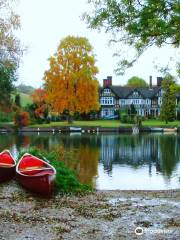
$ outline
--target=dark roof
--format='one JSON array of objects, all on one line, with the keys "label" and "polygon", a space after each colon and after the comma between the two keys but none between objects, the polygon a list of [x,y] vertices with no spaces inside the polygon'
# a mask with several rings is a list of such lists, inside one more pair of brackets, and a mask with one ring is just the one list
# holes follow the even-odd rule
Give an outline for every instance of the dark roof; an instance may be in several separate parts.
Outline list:
[{"label": "dark roof", "polygon": [[155,86],[157,87],[152,87],[152,89],[148,88],[150,87],[142,88],[137,88],[137,92],[138,91],[146,98],[151,98],[155,96],[159,91],[161,88],[162,87],[159,87]]},{"label": "dark roof", "polygon": [[148,87],[138,87],[140,88],[130,87],[114,86],[109,86],[107,87],[102,87],[100,88],[100,92],[105,88],[110,88],[115,94],[116,95],[120,98],[124,98],[123,99],[128,97],[131,93],[133,93],[134,90],[138,91],[142,96],[144,98],[151,98],[155,96],[159,91],[162,88],[156,86],[151,89]]}]

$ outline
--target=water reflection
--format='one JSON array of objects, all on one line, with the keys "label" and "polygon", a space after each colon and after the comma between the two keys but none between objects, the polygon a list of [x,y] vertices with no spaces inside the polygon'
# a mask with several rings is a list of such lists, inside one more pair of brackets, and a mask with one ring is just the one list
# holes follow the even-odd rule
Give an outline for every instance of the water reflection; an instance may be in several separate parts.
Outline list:
[{"label": "water reflection", "polygon": [[179,173],[180,165],[179,161],[180,157],[180,136],[171,134],[144,134],[140,135],[122,134],[83,135],[73,134],[74,135],[52,134],[32,134],[28,134],[18,135],[0,134],[0,149],[9,148],[16,154],[21,148],[35,146],[42,150],[44,149],[48,151],[53,150],[57,151],[65,164],[76,171],[81,182],[90,184],[100,189],[158,189],[177,188],[180,186],[179,181]]},{"label": "water reflection", "polygon": [[156,172],[162,172],[165,176],[170,177],[175,169],[176,165],[179,161],[180,157],[180,148],[177,147],[180,146],[180,136],[161,134],[156,134],[130,135],[115,135],[111,136],[103,135],[101,137],[101,155],[100,159],[104,166],[104,169],[111,175],[112,167],[116,164],[126,164],[131,166],[135,169],[145,164],[148,165],[149,173],[151,176],[152,172],[152,165],[155,165]]}]

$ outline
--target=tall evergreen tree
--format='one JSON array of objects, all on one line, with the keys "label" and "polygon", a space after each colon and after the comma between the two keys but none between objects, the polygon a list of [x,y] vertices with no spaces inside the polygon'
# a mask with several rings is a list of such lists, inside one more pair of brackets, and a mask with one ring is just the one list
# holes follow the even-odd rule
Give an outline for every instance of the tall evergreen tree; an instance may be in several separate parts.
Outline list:
[{"label": "tall evergreen tree", "polygon": [[21,107],[21,99],[19,94],[18,93],[15,97],[15,102],[16,106]]},{"label": "tall evergreen tree", "polygon": [[134,104],[131,104],[130,107],[130,113],[131,115],[135,115],[137,112],[135,107]]},{"label": "tall evergreen tree", "polygon": [[165,121],[167,125],[168,121],[174,121],[176,117],[176,97],[175,95],[176,91],[176,87],[174,77],[169,74],[167,74],[162,83],[163,96],[162,99],[162,104],[160,112],[160,115],[161,119]]}]

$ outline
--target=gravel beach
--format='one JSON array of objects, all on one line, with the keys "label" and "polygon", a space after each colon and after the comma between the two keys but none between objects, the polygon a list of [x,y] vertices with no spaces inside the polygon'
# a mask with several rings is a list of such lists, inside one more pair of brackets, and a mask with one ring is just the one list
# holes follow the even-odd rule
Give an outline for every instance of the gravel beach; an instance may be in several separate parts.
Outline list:
[{"label": "gravel beach", "polygon": [[0,240],[22,240],[26,239],[37,240],[47,240],[70,239],[77,240],[86,239],[84,240],[97,239],[102,240],[111,239],[115,240],[122,239],[180,239],[180,190],[154,191],[96,191],[95,193],[83,196],[65,195],[58,194],[50,199],[43,199],[35,196],[21,188],[14,180],[0,185]]}]

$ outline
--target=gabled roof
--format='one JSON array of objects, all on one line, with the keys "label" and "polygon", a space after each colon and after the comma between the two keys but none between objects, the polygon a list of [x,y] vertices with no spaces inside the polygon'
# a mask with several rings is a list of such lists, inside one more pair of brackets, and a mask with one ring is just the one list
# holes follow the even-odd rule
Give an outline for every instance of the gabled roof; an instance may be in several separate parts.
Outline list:
[{"label": "gabled roof", "polygon": [[157,87],[152,87],[152,89],[148,88],[150,87],[142,88],[137,88],[138,91],[146,98],[151,98],[155,96],[161,89],[161,87],[159,87],[155,86]]},{"label": "gabled roof", "polygon": [[156,86],[151,89],[148,87],[142,87],[138,88],[132,87],[113,86],[105,86],[107,87],[102,87],[100,88],[100,92],[102,92],[104,88],[108,88],[112,90],[117,97],[124,99],[126,98],[135,91],[135,90],[139,92],[140,96],[141,94],[143,98],[151,98],[155,96],[159,91],[162,88]]}]

